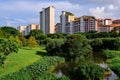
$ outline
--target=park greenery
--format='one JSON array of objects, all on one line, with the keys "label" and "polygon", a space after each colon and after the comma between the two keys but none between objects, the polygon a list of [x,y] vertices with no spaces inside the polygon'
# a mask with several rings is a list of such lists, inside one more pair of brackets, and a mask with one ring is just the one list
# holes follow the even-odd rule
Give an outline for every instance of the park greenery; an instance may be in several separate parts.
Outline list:
[{"label": "park greenery", "polygon": [[[114,30],[108,33],[104,32],[97,33],[99,32],[93,31],[92,31],[84,33],[76,33],[71,35],[69,34],[58,33],[45,35],[41,30],[31,30],[29,34],[25,36],[20,33],[19,32],[19,31],[14,28],[6,26],[0,28],[0,80],[81,80],[102,80],[106,77],[105,74],[106,70],[94,62],[93,57],[94,54],[98,53],[104,57],[105,57],[106,62],[109,66],[112,71],[114,71],[120,78],[120,33],[115,32]],[[62,74],[62,76],[60,76],[56,73],[55,72],[56,66],[63,64],[68,67],[63,71],[67,71],[67,76],[66,74]],[[72,63],[72,67],[68,65],[68,63]],[[67,70],[71,69],[70,70],[70,71]]]}]

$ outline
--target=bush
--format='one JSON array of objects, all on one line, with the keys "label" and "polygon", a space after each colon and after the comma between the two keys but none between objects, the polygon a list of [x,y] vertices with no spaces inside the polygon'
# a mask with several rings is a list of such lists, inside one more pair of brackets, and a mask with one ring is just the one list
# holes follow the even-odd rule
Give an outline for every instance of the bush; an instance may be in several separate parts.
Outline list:
[{"label": "bush", "polygon": [[120,44],[119,46],[120,42],[120,37],[115,37],[117,38],[98,38],[91,40],[91,46],[92,46],[94,51],[98,51],[104,49],[116,50],[120,50]]},{"label": "bush", "polygon": [[73,79],[76,80],[103,80],[104,76],[104,69],[97,65],[93,63],[84,63],[82,64],[81,64],[74,69],[74,73],[73,76],[74,74]]},{"label": "bush", "polygon": [[120,51],[110,50],[102,50],[102,54],[108,59],[110,59],[114,58],[118,56],[120,56]]},{"label": "bush", "polygon": [[108,59],[107,62],[108,63],[110,68],[120,77],[120,58],[118,57],[116,57],[112,59]]}]

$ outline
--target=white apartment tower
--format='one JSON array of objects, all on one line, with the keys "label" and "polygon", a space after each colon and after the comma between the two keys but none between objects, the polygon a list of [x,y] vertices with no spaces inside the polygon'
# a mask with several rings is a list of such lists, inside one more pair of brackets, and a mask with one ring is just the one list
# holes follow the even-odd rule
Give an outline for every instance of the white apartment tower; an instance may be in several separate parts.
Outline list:
[{"label": "white apartment tower", "polygon": [[55,32],[55,7],[53,6],[51,6],[47,8],[43,8],[43,9],[40,13],[40,26],[41,28],[39,29],[44,30],[42,31],[46,34],[51,34]]},{"label": "white apartment tower", "polygon": [[62,25],[62,31],[60,32],[65,33],[66,33],[65,27],[66,29],[66,24],[72,21],[74,21],[74,14],[70,13],[71,12],[62,11],[62,13],[60,17],[60,21]]}]

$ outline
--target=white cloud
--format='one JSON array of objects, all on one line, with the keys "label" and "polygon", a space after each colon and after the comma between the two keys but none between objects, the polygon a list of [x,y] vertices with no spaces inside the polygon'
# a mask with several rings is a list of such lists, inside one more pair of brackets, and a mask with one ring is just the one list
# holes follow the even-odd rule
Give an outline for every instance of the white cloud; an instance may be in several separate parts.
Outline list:
[{"label": "white cloud", "polygon": [[[57,22],[58,22],[60,14],[62,13],[60,12],[64,10],[72,12],[76,14],[80,14],[81,10],[81,6],[78,4],[73,4],[68,1],[63,1],[65,2],[61,1],[57,1],[53,2],[47,1],[15,1],[13,2],[0,3],[0,8],[1,12],[0,14],[4,15],[4,14],[9,16],[10,15],[14,15],[14,14],[18,16],[18,17],[12,19],[11,21],[16,20],[17,23],[17,20],[20,24],[21,22],[21,24],[26,22],[27,23],[33,23],[38,22],[39,24],[39,13],[42,9],[42,8],[46,7],[45,8],[52,5],[55,6],[56,14],[56,18]],[[30,17],[32,16],[29,16],[29,19],[27,15],[27,14],[30,15],[32,15],[33,18]],[[23,20],[23,18],[24,17],[20,18],[22,17],[20,16],[25,16]]]},{"label": "white cloud", "polygon": [[90,0],[94,2],[99,2],[104,3],[102,2],[109,3],[120,3],[120,0]]},{"label": "white cloud", "polygon": [[109,11],[110,10],[118,10],[118,7],[111,4],[108,6]]},{"label": "white cloud", "polygon": [[94,8],[90,8],[89,10],[90,14],[98,18],[110,18],[114,15],[113,14],[106,11],[106,7],[98,7]]}]

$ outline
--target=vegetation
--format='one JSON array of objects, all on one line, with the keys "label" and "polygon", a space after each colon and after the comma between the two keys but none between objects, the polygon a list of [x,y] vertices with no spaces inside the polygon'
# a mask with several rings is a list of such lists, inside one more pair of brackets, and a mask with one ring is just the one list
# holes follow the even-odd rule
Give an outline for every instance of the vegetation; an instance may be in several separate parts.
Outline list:
[{"label": "vegetation", "polygon": [[120,44],[119,46],[120,42],[120,37],[115,37],[117,38],[98,38],[91,40],[91,45],[94,51],[99,51],[103,49],[117,50],[120,50]]},{"label": "vegetation", "polygon": [[21,33],[19,31],[12,27],[6,26],[2,27],[0,29],[3,33],[3,35],[6,39],[7,38],[10,36],[17,36]]},{"label": "vegetation", "polygon": [[32,50],[33,47],[37,47],[38,45],[38,44],[33,36],[30,36],[28,40],[28,45]]},{"label": "vegetation", "polygon": [[85,63],[78,65],[74,70],[73,75],[73,79],[76,80],[80,80],[78,79],[85,80],[103,80],[104,76],[104,70],[99,66],[95,64],[91,63]]},{"label": "vegetation", "polygon": [[90,55],[91,57],[92,51],[91,45],[90,47],[88,40],[85,38],[85,36],[78,34],[74,34],[76,35],[71,35],[67,37],[66,41],[62,40],[56,40],[58,39],[54,40],[56,39],[50,41],[47,45],[46,49],[48,53],[48,54],[53,55],[63,56],[64,57],[68,60],[79,60],[80,59],[85,61],[85,59],[89,57]]},{"label": "vegetation", "polygon": [[56,63],[64,62],[64,59],[59,57],[45,57],[39,60],[33,64],[21,69],[17,72],[10,74],[7,75],[1,78],[0,80],[17,80],[15,79],[20,80],[18,79],[23,80],[33,80],[31,79],[36,80],[42,80],[42,76],[43,78],[45,73],[46,74],[50,72],[51,70],[52,72],[52,67],[53,69],[54,65],[58,64]]},{"label": "vegetation", "polygon": [[44,44],[44,40],[45,40],[47,36],[45,34],[44,35],[42,30],[41,30],[31,30],[29,36],[33,36],[39,44],[39,45]]},{"label": "vegetation", "polygon": [[50,39],[47,43],[46,48],[48,55],[53,55],[51,56],[56,55],[57,55],[61,56],[62,52],[61,49],[61,45],[64,44],[65,40],[63,39]]},{"label": "vegetation", "polygon": [[120,51],[110,50],[106,50],[104,51],[104,55],[106,55],[107,59],[107,63],[108,63],[110,68],[120,77]]},{"label": "vegetation", "polygon": [[4,61],[9,54],[15,52],[17,53],[18,52],[18,48],[15,42],[14,42],[10,40],[4,39],[0,39],[0,64],[3,65],[4,68],[5,61]]},{"label": "vegetation", "polygon": [[[104,69],[94,63],[91,63],[92,59],[92,53],[96,54],[96,52],[100,54],[107,59],[107,62],[110,68],[120,77],[120,52],[117,50],[120,50],[120,33],[115,32],[114,30],[108,33],[104,32],[99,33],[95,31],[92,31],[84,33],[78,33],[70,35],[61,33],[49,34],[45,35],[41,30],[31,30],[29,35],[27,36],[23,36],[19,31],[14,28],[5,26],[7,27],[1,27],[0,30],[0,65],[4,64],[4,66],[0,66],[0,80],[51,80],[80,80],[78,79],[85,80],[102,80],[104,77]],[[67,64],[67,62],[64,65],[66,70],[69,77],[69,78],[65,76],[60,77],[56,75],[53,71],[55,67],[59,63],[64,62],[69,60],[69,63],[72,63],[72,67],[68,68],[70,65]],[[31,48],[29,48],[25,46],[29,46]],[[18,51],[18,54],[14,53],[17,52]],[[42,47],[39,48],[39,46],[42,46]],[[19,52],[18,50],[18,46],[19,48]],[[46,48],[44,47],[43,46],[46,46]],[[12,53],[14,54],[10,54],[11,53]]]},{"label": "vegetation", "polygon": [[19,50],[17,54],[15,53],[11,54],[7,56],[5,62],[6,62],[3,69],[2,65],[0,68],[0,77],[1,77],[8,74],[19,71],[20,69],[32,64],[38,60],[43,56],[38,54],[46,53],[44,52],[46,51],[42,49],[44,49],[44,47],[36,48],[31,49],[33,50],[29,49],[29,47],[24,47],[20,49]]},{"label": "vegetation", "polygon": [[88,40],[84,37],[86,36],[75,34],[77,35],[72,35],[68,36],[66,41],[61,47],[62,51],[64,54],[63,55],[66,59],[71,60],[71,59],[75,60],[79,60],[77,61],[81,60],[85,61],[88,57],[90,57],[92,53],[92,50],[91,45],[90,47]]}]

